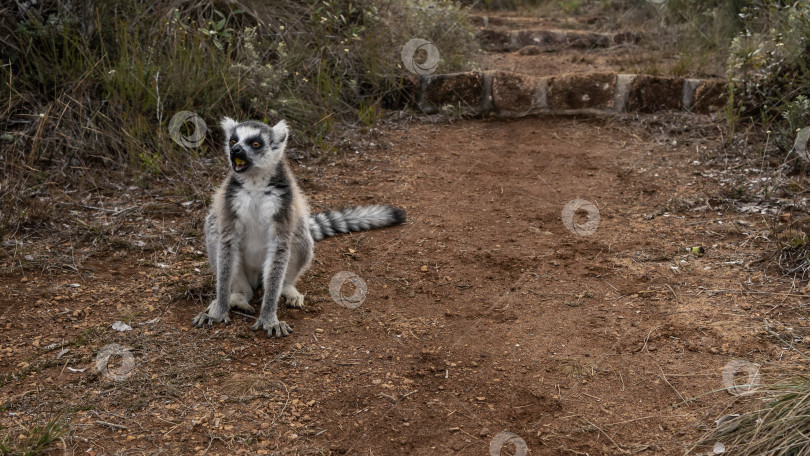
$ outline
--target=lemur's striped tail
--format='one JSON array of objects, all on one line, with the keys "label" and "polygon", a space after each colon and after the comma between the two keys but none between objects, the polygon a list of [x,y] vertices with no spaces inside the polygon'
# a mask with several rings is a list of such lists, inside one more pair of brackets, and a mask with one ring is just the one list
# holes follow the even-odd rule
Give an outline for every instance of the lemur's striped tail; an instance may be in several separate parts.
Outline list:
[{"label": "lemur's striped tail", "polygon": [[308,222],[310,231],[314,240],[318,241],[337,234],[367,230],[402,224],[406,221],[406,214],[405,210],[386,205],[363,206],[351,207],[335,211],[327,211],[310,215]]}]

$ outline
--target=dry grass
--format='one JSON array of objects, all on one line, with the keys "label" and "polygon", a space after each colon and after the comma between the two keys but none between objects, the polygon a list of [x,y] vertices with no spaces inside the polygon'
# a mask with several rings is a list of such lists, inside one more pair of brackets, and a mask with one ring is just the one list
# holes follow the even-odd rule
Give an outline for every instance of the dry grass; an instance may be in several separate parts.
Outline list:
[{"label": "dry grass", "polygon": [[710,445],[717,441],[722,442],[736,455],[750,456],[794,456],[810,454],[810,378],[801,377],[759,391],[759,405],[754,409],[735,418],[727,419],[703,438],[700,443]]},{"label": "dry grass", "polygon": [[560,360],[559,360],[557,368],[563,374],[568,377],[574,378],[585,377],[594,377],[599,371],[598,365],[595,363],[590,361],[571,358],[565,358]]},{"label": "dry grass", "polygon": [[[143,0],[84,2],[77,8],[62,0],[45,0],[28,9],[13,3],[0,8],[0,135],[0,239],[18,238],[65,212],[50,197],[55,194],[67,195],[75,201],[84,199],[88,193],[121,192],[134,185],[146,189],[169,181],[178,195],[199,195],[206,180],[205,170],[220,148],[218,135],[213,126],[222,115],[271,121],[283,118],[293,123],[294,146],[305,146],[312,155],[328,149],[331,135],[340,121],[370,126],[382,116],[382,108],[401,106],[400,80],[410,74],[401,67],[399,51],[408,38],[420,37],[434,41],[441,47],[441,69],[448,72],[467,66],[476,45],[463,10],[444,0],[416,2],[401,0],[318,0],[273,2],[243,1],[223,4],[212,0],[151,2]],[[184,148],[174,142],[168,131],[169,121],[176,112],[188,110],[202,116],[210,130],[198,148]],[[193,127],[186,123],[181,133],[190,134]]]}]

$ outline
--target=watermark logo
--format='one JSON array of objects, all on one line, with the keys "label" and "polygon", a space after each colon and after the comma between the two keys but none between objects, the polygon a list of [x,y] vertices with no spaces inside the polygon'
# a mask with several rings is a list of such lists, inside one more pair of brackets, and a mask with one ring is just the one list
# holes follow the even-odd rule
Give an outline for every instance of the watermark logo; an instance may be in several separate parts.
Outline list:
[{"label": "watermark logo", "polygon": [[[741,396],[753,394],[760,383],[759,365],[754,363],[739,359],[735,359],[726,364],[722,371],[722,378],[723,384],[727,391],[732,395]],[[737,384],[735,381],[735,375],[742,372],[748,375],[748,377],[745,384]]]},{"label": "watermark logo", "polygon": [[[413,38],[404,45],[401,51],[401,59],[405,67],[413,73],[422,76],[431,74],[436,71],[440,57],[439,52],[435,45],[428,41],[420,38]],[[424,61],[420,63],[415,60],[416,54],[420,49],[426,53],[426,57]]]},{"label": "watermark logo", "polygon": [[[562,212],[562,219],[563,223],[568,230],[575,234],[583,236],[590,236],[597,230],[600,218],[599,211],[594,204],[586,200],[579,199],[575,199],[566,204]],[[575,216],[578,211],[585,211],[587,215],[587,220],[583,223],[576,223]]]},{"label": "watermark logo", "polygon": [[808,141],[810,140],[810,127],[806,127],[799,130],[795,139],[793,149],[799,157],[805,161],[810,161],[810,155],[807,150]]},{"label": "watermark logo", "polygon": [[[125,380],[131,376],[135,367],[135,362],[134,357],[129,350],[117,344],[109,344],[102,348],[96,358],[95,369],[105,377],[112,380],[119,381]],[[114,356],[120,356],[123,364],[118,368],[114,370],[109,368],[109,359]]]},{"label": "watermark logo", "polygon": [[[355,309],[362,305],[367,295],[368,291],[367,285],[365,281],[355,273],[348,271],[341,271],[333,276],[329,285],[329,292],[333,300],[339,305],[351,309]],[[349,296],[343,294],[342,289],[347,282],[352,284],[354,288],[354,292]]]},{"label": "watermark logo", "polygon": [[[207,132],[207,127],[204,120],[198,114],[188,111],[180,111],[169,120],[168,129],[170,136],[175,142],[185,148],[195,148],[201,145]],[[189,122],[194,129],[187,135],[183,133],[184,127]]]},{"label": "watermark logo", "polygon": [[514,446],[514,456],[526,456],[528,452],[528,447],[526,443],[522,438],[515,434],[504,430],[492,438],[489,448],[490,456],[501,456],[501,451],[505,445],[510,444]]}]

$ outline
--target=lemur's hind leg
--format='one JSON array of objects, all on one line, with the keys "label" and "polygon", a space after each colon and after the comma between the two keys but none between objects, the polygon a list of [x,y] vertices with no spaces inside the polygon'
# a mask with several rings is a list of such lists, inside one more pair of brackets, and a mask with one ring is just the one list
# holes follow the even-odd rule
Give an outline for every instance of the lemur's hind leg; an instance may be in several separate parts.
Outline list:
[{"label": "lemur's hind leg", "polygon": [[302,308],[304,304],[304,295],[297,290],[295,285],[300,276],[309,266],[313,258],[314,242],[310,233],[306,222],[298,224],[295,235],[297,242],[293,242],[291,255],[285,277],[282,294],[285,298],[287,307],[296,308]]},{"label": "lemur's hind leg", "polygon": [[231,292],[229,298],[229,309],[238,309],[244,313],[255,314],[255,309],[249,303],[253,296],[253,289],[242,264],[239,264],[234,266],[234,273],[231,284]]}]

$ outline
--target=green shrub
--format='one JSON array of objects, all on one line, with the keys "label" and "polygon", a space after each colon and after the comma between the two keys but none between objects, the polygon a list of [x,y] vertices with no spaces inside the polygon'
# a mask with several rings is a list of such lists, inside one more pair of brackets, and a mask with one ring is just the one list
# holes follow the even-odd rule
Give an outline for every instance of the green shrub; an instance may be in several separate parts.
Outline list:
[{"label": "green shrub", "polygon": [[810,18],[807,5],[800,2],[787,4],[778,0],[756,0],[742,12],[746,28],[732,41],[728,66],[728,71],[734,97],[733,102],[746,119],[759,123],[772,132],[772,143],[785,154],[791,150],[798,130],[810,125],[810,104],[807,97],[810,92]]}]

